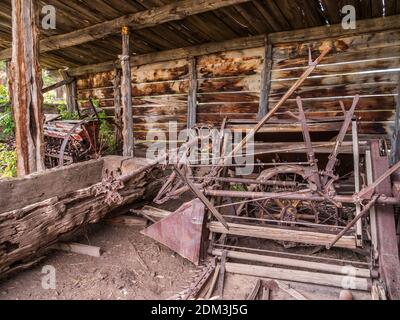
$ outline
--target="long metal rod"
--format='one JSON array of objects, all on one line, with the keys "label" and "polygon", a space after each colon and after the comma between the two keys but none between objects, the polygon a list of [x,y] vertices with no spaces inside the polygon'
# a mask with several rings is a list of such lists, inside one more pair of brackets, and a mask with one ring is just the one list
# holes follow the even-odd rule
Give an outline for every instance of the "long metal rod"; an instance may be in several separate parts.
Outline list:
[{"label": "long metal rod", "polygon": [[[217,197],[225,197],[242,198],[249,199],[270,198],[274,198],[284,200],[293,200],[308,201],[323,202],[328,200],[324,197],[315,195],[311,193],[295,193],[291,194],[281,193],[250,192],[235,191],[216,190],[206,189],[204,193],[208,196]],[[354,204],[356,201],[353,196],[337,195],[330,199],[336,202],[343,203]],[[392,197],[381,197],[377,200],[377,204],[396,205],[400,205],[400,199]]]}]

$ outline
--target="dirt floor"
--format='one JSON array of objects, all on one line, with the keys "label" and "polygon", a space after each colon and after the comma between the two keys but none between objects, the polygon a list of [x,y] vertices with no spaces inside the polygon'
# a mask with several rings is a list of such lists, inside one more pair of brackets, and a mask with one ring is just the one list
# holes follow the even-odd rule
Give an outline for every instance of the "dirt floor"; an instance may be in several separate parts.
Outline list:
[{"label": "dirt floor", "polygon": [[[0,300],[46,299],[69,300],[100,300],[166,299],[180,291],[188,275],[192,275],[197,268],[168,249],[141,235],[138,228],[126,227],[116,227],[104,225],[98,225],[88,231],[86,236],[82,237],[78,242],[101,247],[104,251],[101,257],[97,258],[81,255],[58,252],[52,253],[41,263],[33,269],[21,272],[4,281],[0,282]],[[54,266],[56,270],[56,290],[46,290],[42,288],[43,266]]]}]

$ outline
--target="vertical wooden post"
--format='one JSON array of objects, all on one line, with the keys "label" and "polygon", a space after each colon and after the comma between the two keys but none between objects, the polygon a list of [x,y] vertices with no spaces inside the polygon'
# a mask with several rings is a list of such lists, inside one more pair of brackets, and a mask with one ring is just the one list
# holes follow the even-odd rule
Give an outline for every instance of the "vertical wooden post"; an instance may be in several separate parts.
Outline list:
[{"label": "vertical wooden post", "polygon": [[[76,92],[76,82],[75,80],[65,86],[66,90],[66,95],[67,111],[69,112],[73,112],[77,111]],[[66,70],[61,70],[60,73],[64,81],[65,80],[70,80],[71,78]]]},{"label": "vertical wooden post", "polygon": [[11,81],[12,77],[11,70],[11,60],[7,60],[6,63],[6,67],[7,85],[7,90],[9,98],[9,100],[12,106],[12,95],[13,97],[12,89],[12,85]]},{"label": "vertical wooden post", "polygon": [[192,57],[189,62],[189,87],[188,102],[187,121],[187,125],[188,129],[189,129],[193,128],[196,124],[197,120],[197,92],[198,88],[197,75],[197,65],[196,58]]},{"label": "vertical wooden post", "polygon": [[391,160],[392,165],[396,164],[400,159],[400,72],[398,75],[397,100],[397,103],[395,117],[395,123],[394,132],[392,136]]},{"label": "vertical wooden post", "polygon": [[37,26],[38,20],[36,8],[36,1],[32,0],[12,0],[12,56],[11,69],[12,97],[14,115],[16,126],[16,136],[17,170],[20,177],[35,172],[44,170],[43,122],[44,122],[42,109],[43,105],[41,68],[39,61],[39,31]]},{"label": "vertical wooden post", "polygon": [[121,93],[122,104],[123,114],[123,128],[122,132],[123,140],[123,155],[129,157],[134,157],[134,146],[133,123],[132,100],[132,82],[131,78],[130,55],[130,33],[128,27],[122,27],[122,54],[120,58],[122,70]]},{"label": "vertical wooden post", "polygon": [[117,68],[114,70],[115,76],[113,83],[114,99],[115,121],[117,125],[115,129],[115,138],[117,143],[118,149],[119,150],[121,150],[122,146],[122,138],[123,114],[121,104],[121,70]]},{"label": "vertical wooden post", "polygon": [[273,48],[268,39],[268,35],[265,38],[265,55],[263,67],[261,74],[260,91],[260,98],[259,111],[258,118],[260,119],[264,117],[268,113],[269,109],[269,96],[271,84],[272,57],[272,52]]}]

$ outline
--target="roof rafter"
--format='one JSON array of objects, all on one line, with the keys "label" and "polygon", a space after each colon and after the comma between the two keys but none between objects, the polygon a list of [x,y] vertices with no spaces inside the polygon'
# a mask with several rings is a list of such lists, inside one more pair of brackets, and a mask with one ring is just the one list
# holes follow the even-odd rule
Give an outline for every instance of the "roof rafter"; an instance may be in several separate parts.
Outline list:
[{"label": "roof rafter", "polygon": [[[183,19],[186,17],[214,10],[228,6],[244,3],[251,0],[183,0],[159,7],[157,7],[127,15],[68,33],[49,37],[40,41],[40,52],[42,53],[61,49],[82,44],[103,38],[108,35],[119,32],[122,27],[128,26],[133,30],[137,30],[152,27],[164,23]],[[11,59],[11,47],[0,52],[0,60]]]}]

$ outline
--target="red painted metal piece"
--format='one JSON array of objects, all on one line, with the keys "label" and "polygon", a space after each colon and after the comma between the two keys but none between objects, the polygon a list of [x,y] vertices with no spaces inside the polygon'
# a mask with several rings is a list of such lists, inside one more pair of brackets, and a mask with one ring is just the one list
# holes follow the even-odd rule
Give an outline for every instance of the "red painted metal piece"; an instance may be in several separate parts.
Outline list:
[{"label": "red painted metal piece", "polygon": [[166,218],[154,224],[141,232],[143,234],[159,242],[195,264],[195,265],[199,265],[200,261],[201,247],[204,223],[205,221],[205,205],[198,199],[184,204],[176,211]]},{"label": "red painted metal piece", "polygon": [[[384,205],[378,204],[376,207],[376,219],[377,231],[380,275],[385,284],[389,298],[393,300],[400,300],[400,267],[398,243],[397,239],[396,230],[394,207],[389,205]],[[371,152],[374,181],[380,178],[389,168],[389,160],[388,153],[384,145],[378,139],[371,142]],[[392,193],[391,179],[389,177],[376,188],[376,193],[390,197]]]}]

